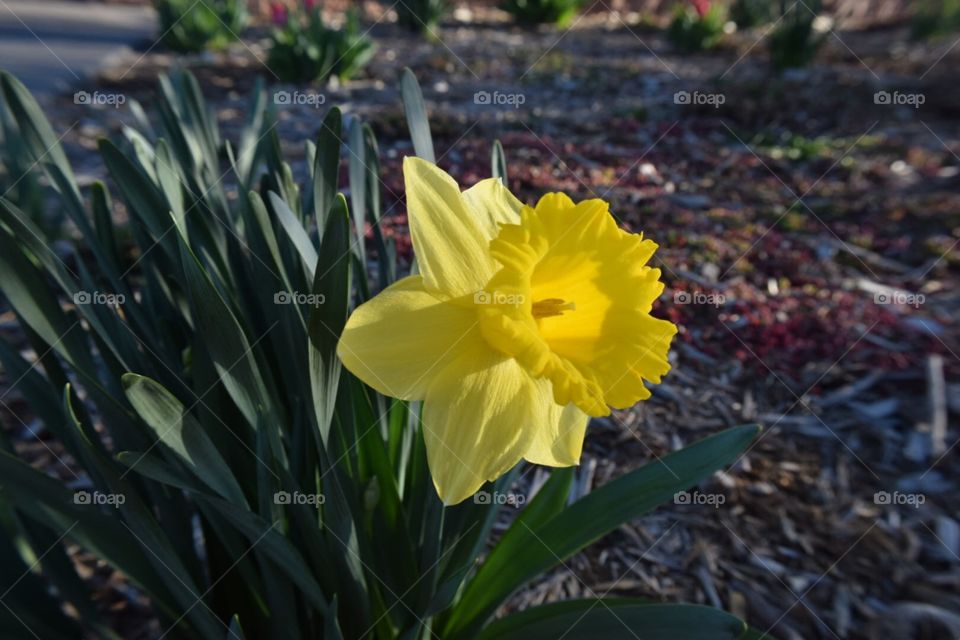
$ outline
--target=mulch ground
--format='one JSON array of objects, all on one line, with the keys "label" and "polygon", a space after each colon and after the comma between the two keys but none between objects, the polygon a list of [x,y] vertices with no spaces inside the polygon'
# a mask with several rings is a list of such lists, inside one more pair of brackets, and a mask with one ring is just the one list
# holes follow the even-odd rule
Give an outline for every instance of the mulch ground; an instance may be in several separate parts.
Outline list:
[{"label": "mulch ground", "polygon": [[[528,201],[549,190],[607,199],[624,226],[656,239],[666,292],[654,312],[679,324],[673,369],[649,402],[593,424],[576,486],[579,493],[730,425],[759,421],[765,432],[733,467],[698,490],[722,505],[671,504],[621,529],[516,596],[511,609],[560,598],[631,594],[658,600],[700,602],[725,608],[781,638],[955,638],[960,636],[960,505],[956,419],[960,408],[960,335],[957,324],[960,226],[960,86],[954,75],[960,55],[952,40],[916,44],[902,27],[831,33],[812,68],[775,77],[768,70],[761,31],[734,34],[717,52],[681,57],[654,31],[609,13],[592,13],[568,31],[521,30],[505,24],[494,11],[443,25],[435,42],[416,39],[384,23],[371,29],[379,52],[361,77],[343,86],[318,87],[330,103],[368,121],[379,135],[386,223],[408,258],[400,160],[410,152],[396,86],[401,66],[411,66],[425,90],[440,164],[465,184],[490,175],[490,142],[498,137],[506,149],[512,190]],[[243,96],[258,75],[273,84],[256,31],[247,43],[218,54],[176,59],[161,50],[135,56],[103,74],[101,85],[149,104],[157,74],[177,62],[196,72],[230,135],[242,118]],[[55,102],[59,131],[77,124],[64,139],[81,175],[101,176],[92,144],[99,135],[115,135],[123,113],[90,110],[65,99]],[[322,111],[292,107],[280,109],[280,134],[292,159],[303,158],[303,140],[315,136]],[[104,604],[143,617],[146,605],[101,568],[93,570],[104,582]],[[875,103],[877,91],[925,95],[921,108]],[[518,107],[474,100],[477,92],[524,96]],[[723,97],[723,104],[676,104],[676,92]],[[518,490],[533,492],[543,475],[528,473]],[[41,460],[45,451],[25,438],[20,446]]]}]

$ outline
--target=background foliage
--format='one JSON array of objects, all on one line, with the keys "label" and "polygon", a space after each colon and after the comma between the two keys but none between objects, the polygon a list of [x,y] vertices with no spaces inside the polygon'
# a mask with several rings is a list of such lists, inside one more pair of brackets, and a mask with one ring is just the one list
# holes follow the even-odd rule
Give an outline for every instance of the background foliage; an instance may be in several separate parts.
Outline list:
[{"label": "background foliage", "polygon": [[160,38],[163,43],[175,51],[186,52],[200,51],[206,48],[219,48],[237,39],[249,20],[245,0],[155,0]]},{"label": "background foliage", "polygon": [[326,82],[331,75],[345,81],[357,73],[371,58],[376,48],[369,37],[360,30],[359,16],[356,10],[347,11],[343,26],[336,29],[325,24],[320,9],[315,7],[301,12],[294,12],[289,15],[286,22],[274,30],[267,64],[280,80],[292,82]]}]

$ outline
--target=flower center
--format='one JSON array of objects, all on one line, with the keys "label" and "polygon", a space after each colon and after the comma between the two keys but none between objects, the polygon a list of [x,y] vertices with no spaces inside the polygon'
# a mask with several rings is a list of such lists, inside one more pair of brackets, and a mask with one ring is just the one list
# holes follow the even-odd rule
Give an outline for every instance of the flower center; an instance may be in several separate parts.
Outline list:
[{"label": "flower center", "polygon": [[543,300],[537,301],[532,304],[532,315],[536,319],[562,315],[564,311],[576,311],[576,304],[572,301],[568,302],[558,298],[548,298]]},{"label": "flower center", "polygon": [[499,234],[490,241],[490,254],[501,266],[475,298],[481,333],[491,347],[515,359],[532,378],[549,380],[556,405],[572,405],[591,416],[609,415],[611,406],[624,408],[650,395],[643,380],[657,381],[669,368],[665,353],[676,327],[648,315],[653,302],[662,293],[658,270],[645,266],[657,245],[618,228],[605,203],[597,199],[575,204],[562,194],[546,194],[535,207],[521,209],[519,224],[501,224]]}]

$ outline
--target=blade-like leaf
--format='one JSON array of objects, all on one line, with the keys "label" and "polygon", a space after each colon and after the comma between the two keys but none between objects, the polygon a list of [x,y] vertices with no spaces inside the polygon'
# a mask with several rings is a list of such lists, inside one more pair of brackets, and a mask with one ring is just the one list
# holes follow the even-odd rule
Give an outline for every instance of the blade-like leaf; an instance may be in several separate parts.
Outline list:
[{"label": "blade-like leaf", "polygon": [[[186,412],[181,402],[158,383],[148,378],[128,373],[122,379],[127,397],[143,420],[153,429],[158,439],[171,449],[193,473],[218,494],[236,504],[246,506],[246,500],[240,486],[221,455],[195,418]],[[133,462],[130,466],[135,467],[137,463]]]},{"label": "blade-like leaf", "polygon": [[[161,580],[175,599],[182,613],[173,626],[195,625],[199,633],[208,635],[218,627],[220,622],[207,606],[198,611],[192,608],[202,596],[196,582],[197,557],[191,539],[183,537],[182,520],[169,520],[170,512],[163,503],[156,502],[157,513],[143,500],[141,494],[119,469],[114,462],[95,449],[87,438],[83,461],[102,481],[102,488],[123,499],[115,505],[122,517],[122,521],[116,521],[103,532],[109,539],[119,533],[121,527],[130,532],[140,545],[153,569],[153,574]],[[64,390],[64,407],[70,421],[83,438],[92,430],[82,426],[73,402],[74,395],[68,383]],[[167,521],[162,526],[160,522],[166,517]]]},{"label": "blade-like leaf", "polygon": [[465,591],[447,626],[447,632],[454,635],[483,622],[514,590],[623,524],[670,500],[675,493],[695,485],[734,460],[760,430],[755,426],[742,426],[719,433],[650,463],[603,486],[553,517],[534,526],[527,525],[522,519],[513,525],[519,530],[508,537],[509,545],[495,547]]},{"label": "blade-like leaf", "polygon": [[193,305],[198,333],[202,335],[224,385],[251,428],[256,429],[258,422],[258,414],[271,411],[272,405],[259,366],[252,353],[252,348],[236,317],[211,281],[200,262],[181,237],[180,244],[182,263]]},{"label": "blade-like leaf", "polygon": [[229,629],[226,638],[229,640],[245,640],[245,637],[237,615],[235,613],[230,622]]},{"label": "blade-like leaf", "polygon": [[368,162],[366,156],[366,147],[364,143],[364,135],[362,122],[358,119],[354,119],[349,134],[349,162],[350,202],[357,241],[353,247],[362,264],[366,264],[365,251],[365,233],[368,189],[367,182]]},{"label": "blade-like leaf", "polygon": [[261,144],[265,131],[267,97],[263,87],[263,78],[258,76],[251,94],[250,102],[247,111],[248,116],[241,134],[236,160],[236,172],[245,188],[250,189],[253,185],[255,169],[260,158]]},{"label": "blade-like leaf", "polygon": [[23,255],[15,239],[0,227],[0,289],[23,321],[31,327],[44,341],[53,346],[73,367],[94,381],[96,369],[91,354],[83,340],[83,330],[78,319],[71,318],[61,307],[58,301],[49,288],[43,273]]},{"label": "blade-like leaf", "polygon": [[314,278],[313,293],[322,296],[323,303],[312,308],[308,324],[310,374],[314,397],[314,404],[317,423],[323,442],[327,442],[333,416],[342,365],[336,353],[337,343],[346,321],[350,296],[349,216],[345,199],[340,195],[337,200],[325,231]]},{"label": "blade-like leaf", "polygon": [[426,109],[421,89],[414,73],[408,68],[404,68],[401,78],[400,88],[407,121],[416,154],[420,157],[432,163],[436,163],[433,143]]},{"label": "blade-like leaf", "polygon": [[144,555],[136,538],[121,522],[118,516],[105,513],[95,506],[76,504],[74,493],[53,479],[9,454],[0,451],[0,484],[8,490],[11,498],[23,512],[59,533],[66,532],[68,537],[122,571],[134,581],[144,587],[170,611],[176,610],[160,576]]},{"label": "blade-like leaf", "polygon": [[[467,531],[469,537],[453,551],[447,570],[442,577],[440,585],[428,611],[437,612],[443,610],[449,605],[467,573],[474,568],[474,564],[488,542],[488,537],[499,512],[498,505],[486,505],[461,505],[478,510],[485,509],[488,515],[480,521],[477,532]],[[538,492],[529,505],[525,507],[518,518],[523,520],[527,526],[534,528],[558,514],[565,507],[574,476],[574,467],[555,469],[549,479]],[[514,526],[509,529],[500,540],[497,546],[508,547],[513,545],[518,533],[523,527]],[[480,519],[480,515],[472,518]]]},{"label": "blade-like leaf", "polygon": [[6,104],[16,121],[22,137],[28,146],[33,162],[40,163],[51,163],[59,167],[63,173],[71,178],[71,182],[75,184],[72,171],[58,137],[54,133],[40,106],[22,83],[7,71],[0,71],[0,87]]},{"label": "blade-like leaf", "polygon": [[315,271],[318,258],[317,252],[312,243],[308,234],[294,213],[280,196],[271,191],[268,195],[272,208],[289,239],[296,249],[303,263],[304,269],[313,275]]},{"label": "blade-like leaf", "polygon": [[532,608],[500,619],[488,626],[477,636],[475,640],[553,640],[561,637],[567,640],[637,640],[738,640],[747,627],[744,623],[730,614],[706,606],[679,604],[650,604],[627,599],[565,601]]},{"label": "blade-like leaf", "polygon": [[335,107],[328,112],[321,125],[316,147],[314,174],[314,208],[318,232],[322,232],[326,229],[328,220],[338,191],[341,143],[341,114],[339,109]]},{"label": "blade-like leaf", "polygon": [[174,234],[170,233],[174,223],[174,218],[171,214],[172,208],[165,195],[150,179],[143,170],[128,158],[118,147],[108,140],[101,139],[99,145],[100,151],[114,181],[122,193],[134,219],[139,221],[147,231],[154,242],[158,243],[171,257],[175,256],[175,241]]},{"label": "blade-like leaf", "polygon": [[251,512],[237,507],[220,499],[197,496],[198,500],[215,509],[227,519],[254,545],[253,550],[267,557],[286,573],[299,588],[302,594],[322,613],[328,606],[320,586],[309,572],[302,556],[278,530],[278,523],[268,523]]},{"label": "blade-like leaf", "polygon": [[491,157],[492,169],[492,176],[499,179],[505,184],[507,184],[507,166],[503,146],[499,140],[495,140],[493,145]]}]

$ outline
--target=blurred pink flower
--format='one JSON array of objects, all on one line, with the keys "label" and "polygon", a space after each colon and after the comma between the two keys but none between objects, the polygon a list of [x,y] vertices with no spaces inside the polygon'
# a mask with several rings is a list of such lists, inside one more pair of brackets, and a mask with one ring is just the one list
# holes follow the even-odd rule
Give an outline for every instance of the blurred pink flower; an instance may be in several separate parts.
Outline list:
[{"label": "blurred pink flower", "polygon": [[287,23],[287,10],[284,4],[280,2],[272,2],[270,5],[272,20],[273,23],[278,26],[282,26]]},{"label": "blurred pink flower", "polygon": [[307,11],[311,11],[315,8],[317,4],[317,0],[304,0],[304,6]]},{"label": "blurred pink flower", "polygon": [[710,0],[689,0],[700,18],[702,18],[706,15],[710,8]]}]

